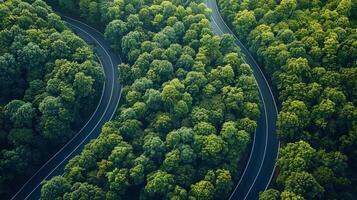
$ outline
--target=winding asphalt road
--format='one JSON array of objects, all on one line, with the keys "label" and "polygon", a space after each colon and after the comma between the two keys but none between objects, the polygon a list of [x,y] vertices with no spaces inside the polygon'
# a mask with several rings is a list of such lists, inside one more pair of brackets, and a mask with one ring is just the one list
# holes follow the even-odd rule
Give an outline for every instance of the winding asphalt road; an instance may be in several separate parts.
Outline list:
[{"label": "winding asphalt road", "polygon": [[40,195],[41,183],[45,180],[49,179],[54,176],[62,174],[66,163],[70,159],[81,152],[85,144],[87,144],[90,140],[98,137],[100,133],[101,129],[105,122],[109,121],[114,115],[120,99],[121,93],[121,87],[118,81],[118,74],[117,65],[122,61],[114,52],[110,51],[110,46],[104,39],[103,35],[95,29],[77,20],[67,17],[63,17],[69,26],[86,42],[95,46],[95,51],[98,59],[103,69],[105,76],[105,80],[100,101],[93,114],[88,121],[78,133],[62,148],[39,169],[20,189],[11,199],[13,200],[34,199],[39,199]]},{"label": "winding asphalt road", "polygon": [[[11,199],[39,199],[40,193],[41,183],[45,180],[49,179],[54,176],[62,174],[65,165],[70,158],[80,153],[86,143],[95,138],[100,134],[101,127],[114,116],[121,96],[121,87],[118,82],[117,77],[118,72],[116,66],[122,61],[110,50],[110,45],[105,41],[103,35],[93,28],[77,20],[66,17],[63,18],[71,28],[84,40],[88,43],[94,44],[98,59],[102,66],[106,77],[101,98],[99,103],[95,111],[89,120],[79,132],[61,149],[34,174]],[[232,194],[228,199],[244,199],[258,199],[259,192],[264,191],[268,186],[272,178],[275,168],[275,164],[278,153],[279,143],[275,133],[275,129],[277,114],[277,107],[270,86],[263,73],[254,59],[249,52],[225,23],[219,12],[217,5],[216,0],[205,0],[206,5],[212,10],[211,24],[214,31],[219,35],[226,34],[230,34],[234,36],[236,40],[236,44],[241,48],[241,52],[245,55],[245,62],[251,66],[259,89],[260,97],[263,103],[262,114],[257,127],[254,137],[251,152],[244,171]]]},{"label": "winding asphalt road", "polygon": [[277,138],[276,133],[277,106],[271,89],[268,82],[259,66],[250,53],[235,35],[224,21],[219,11],[216,0],[205,0],[205,4],[212,10],[211,25],[215,33],[219,35],[230,34],[235,37],[235,43],[239,46],[244,57],[245,62],[250,65],[258,86],[260,95],[263,105],[261,113],[262,114],[257,127],[254,137],[251,152],[244,171],[241,176],[239,181],[229,199],[236,200],[246,200],[258,199],[259,193],[265,190],[269,185],[274,173],[276,160],[278,155],[278,151],[280,144]]}]

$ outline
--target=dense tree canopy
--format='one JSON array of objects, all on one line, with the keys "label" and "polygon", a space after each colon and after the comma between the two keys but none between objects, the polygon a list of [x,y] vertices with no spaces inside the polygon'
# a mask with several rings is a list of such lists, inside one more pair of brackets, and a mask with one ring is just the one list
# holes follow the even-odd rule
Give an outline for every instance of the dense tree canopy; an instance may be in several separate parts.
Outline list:
[{"label": "dense tree canopy", "polygon": [[51,9],[46,3],[40,0],[32,1],[10,0],[0,3],[0,175],[0,194],[2,198],[7,199],[11,193],[15,192],[22,183],[53,153],[70,138],[79,127],[89,116],[101,92],[103,80],[103,75],[98,64],[94,59],[93,51],[82,40],[67,29],[64,23]]},{"label": "dense tree canopy", "polygon": [[[356,99],[357,77],[357,57],[356,1],[350,0],[328,0],[324,1],[286,0],[277,1],[267,0],[256,0],[252,1],[244,0],[235,1],[227,0],[218,0],[220,8],[224,16],[236,32],[238,36],[249,48],[264,68],[279,93],[279,99],[282,105],[277,124],[279,137],[285,146],[282,151],[298,151],[292,150],[290,145],[302,146],[300,140],[305,140],[304,146],[310,146],[318,151],[325,152],[314,156],[319,158],[338,159],[343,168],[338,169],[327,164],[328,161],[314,160],[306,155],[293,158],[294,162],[285,163],[284,154],[281,154],[278,163],[279,173],[275,187],[282,192],[275,190],[270,190],[261,195],[261,199],[356,199],[357,192],[355,187],[357,178],[356,145],[357,115]],[[301,149],[301,153],[309,154],[309,151]]]},{"label": "dense tree canopy", "polygon": [[[119,65],[120,75],[119,80],[124,85],[122,102],[117,116],[103,127],[101,135],[86,146],[82,153],[71,160],[66,167],[64,175],[50,180],[43,186],[41,199],[52,199],[57,196],[65,199],[74,195],[86,195],[81,191],[88,191],[99,196],[104,194],[106,199],[188,199],[194,200],[223,199],[228,197],[239,174],[238,165],[250,141],[260,114],[258,92],[251,70],[244,62],[237,47],[233,43],[233,37],[226,35],[222,37],[214,36],[208,21],[209,13],[204,4],[190,1],[186,7],[183,0],[166,1],[162,0],[75,0],[71,1],[58,1],[60,9],[77,10],[82,17],[100,27],[104,24],[104,34],[115,50],[121,53],[124,63]],[[58,180],[71,184],[70,189],[66,188],[56,189]],[[53,193],[49,192],[51,187],[55,188]]]}]

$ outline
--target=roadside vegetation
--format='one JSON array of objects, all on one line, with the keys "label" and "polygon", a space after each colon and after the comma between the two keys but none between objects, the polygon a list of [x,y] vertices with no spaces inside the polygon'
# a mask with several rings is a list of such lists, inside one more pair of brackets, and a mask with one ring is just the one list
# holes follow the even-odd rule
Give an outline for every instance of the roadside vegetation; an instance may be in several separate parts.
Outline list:
[{"label": "roadside vegetation", "polygon": [[47,4],[41,0],[33,1],[10,0],[5,2],[0,2],[0,193],[1,199],[7,199],[61,146],[70,139],[92,112],[101,94],[103,82],[103,75],[100,67],[94,58],[94,54],[84,41],[68,30],[58,15],[54,14]]},{"label": "roadside vegetation", "polygon": [[168,1],[154,0],[60,0],[56,3],[59,8],[83,19],[97,27],[102,27],[105,36],[115,50],[121,55],[124,63],[119,66],[120,74],[120,82],[124,85],[121,105],[114,120],[105,124],[99,137],[87,144],[81,154],[74,157],[65,168],[64,175],[55,177],[45,183],[42,188],[41,200],[65,199],[186,199],[197,200],[226,199],[230,194],[242,168],[239,163],[251,141],[260,113],[258,90],[249,66],[244,63],[238,49],[235,45],[232,36],[217,37],[213,34],[208,19],[209,13],[204,4],[191,1],[187,7],[183,6],[186,1],[180,0]]},{"label": "roadside vegetation", "polygon": [[240,38],[249,48],[271,79],[276,89],[281,106],[277,124],[278,134],[282,144],[277,165],[277,175],[275,183],[272,188],[261,194],[260,199],[356,199],[357,159],[356,155],[357,139],[357,64],[356,60],[357,52],[357,31],[356,27],[357,11],[357,2],[352,0],[328,0],[324,1],[288,0],[277,1],[269,0],[241,0],[237,1],[227,0],[219,0],[219,6],[224,17]]}]

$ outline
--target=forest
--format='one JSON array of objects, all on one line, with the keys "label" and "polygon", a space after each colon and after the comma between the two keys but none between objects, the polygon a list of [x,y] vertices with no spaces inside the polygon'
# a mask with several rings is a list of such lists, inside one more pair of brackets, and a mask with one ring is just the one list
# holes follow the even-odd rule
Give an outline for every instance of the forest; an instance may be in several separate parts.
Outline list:
[{"label": "forest", "polygon": [[83,151],[68,162],[63,176],[56,176],[44,184],[41,191],[41,200],[64,199],[186,199],[197,200],[226,199],[230,194],[243,166],[238,162],[243,158],[250,143],[260,114],[260,106],[257,86],[250,67],[244,62],[232,36],[226,35],[219,37],[214,35],[209,24],[209,12],[204,4],[192,1],[186,5],[184,0],[163,1],[159,0],[60,0],[51,4],[63,12],[77,16],[101,29],[109,42],[123,60],[123,64],[119,65],[120,81],[124,86],[121,104],[116,117],[105,125],[100,136],[86,145]]},{"label": "forest", "polygon": [[53,12],[45,2],[39,0],[33,1],[10,0],[5,2],[0,2],[0,146],[0,193],[1,199],[7,199],[60,147],[73,136],[92,112],[100,96],[104,79],[101,68],[95,59],[91,47],[69,30],[59,16]]},{"label": "forest", "polygon": [[282,143],[277,164],[277,175],[276,180],[272,187],[260,195],[260,199],[264,200],[281,199],[357,199],[357,176],[356,172],[357,166],[356,148],[357,144],[357,49],[357,2],[352,0],[283,0],[279,1],[271,0],[218,0],[219,6],[222,14],[242,42],[246,44],[259,62],[272,82],[278,94],[278,99],[281,107],[277,123],[278,135]]},{"label": "forest", "polygon": [[[210,25],[210,10],[199,0],[47,0],[0,0],[0,199],[8,199],[47,159],[76,134],[92,113],[100,97],[104,80],[104,76],[95,56],[93,48],[73,33],[55,11],[84,21],[101,31],[113,49],[122,59],[123,63],[119,65],[119,80],[123,87],[121,101],[115,117],[103,126],[99,137],[86,144],[83,151],[68,162],[62,174],[42,183],[41,200],[104,199],[142,199],[200,200],[227,199],[238,181],[248,155],[259,117],[261,106],[258,89],[251,68],[245,62],[231,35],[215,36]],[[357,2],[353,0],[217,0],[224,19],[258,62],[272,86],[278,105],[277,134],[281,143],[275,174],[269,188],[258,196],[262,200],[357,199],[357,60]]]}]

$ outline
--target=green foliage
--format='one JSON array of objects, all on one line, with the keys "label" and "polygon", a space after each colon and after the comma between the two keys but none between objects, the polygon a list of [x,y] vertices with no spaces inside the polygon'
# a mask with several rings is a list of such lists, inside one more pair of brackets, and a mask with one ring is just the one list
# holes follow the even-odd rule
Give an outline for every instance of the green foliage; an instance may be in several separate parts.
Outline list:
[{"label": "green foliage", "polygon": [[296,194],[301,194],[299,195],[304,196],[307,198],[311,199],[315,198],[323,193],[324,190],[314,178],[311,174],[304,172],[298,173],[300,172],[293,172],[288,178],[286,181],[285,190],[294,192]]},{"label": "green foliage", "polygon": [[203,180],[201,181],[200,181],[191,186],[190,196],[191,198],[189,199],[200,200],[210,200],[214,199],[214,186],[208,181]]},{"label": "green foliage", "polygon": [[41,192],[41,199],[48,200],[55,199],[59,198],[67,192],[70,191],[71,187],[70,183],[64,178],[59,176],[57,176],[46,182],[46,184],[42,187]]},{"label": "green foliage", "polygon": [[145,187],[145,191],[147,192],[149,196],[154,197],[162,197],[166,194],[172,190],[173,190],[174,176],[163,171],[158,170],[158,171],[151,173],[153,174],[148,174],[147,179],[147,183]]},{"label": "green foliage", "polygon": [[[227,34],[222,37],[214,36],[208,20],[209,12],[204,4],[193,1],[186,7],[182,6],[184,1],[103,0],[80,1],[76,2],[75,7],[81,8],[73,13],[78,14],[99,27],[103,27],[105,36],[115,50],[120,53],[124,63],[118,66],[120,71],[119,81],[123,84],[123,100],[116,117],[104,126],[100,137],[87,145],[82,153],[71,160],[66,167],[64,177],[73,186],[69,194],[78,190],[74,186],[80,184],[89,184],[97,187],[104,191],[107,199],[201,199],[226,199],[232,190],[234,181],[237,181],[238,164],[251,139],[251,134],[255,131],[256,121],[260,115],[258,91],[250,67],[244,64],[238,48],[233,43],[233,38]],[[88,6],[97,4],[97,10],[90,10]],[[110,137],[116,137],[115,142],[111,142]],[[88,80],[83,76],[83,81]],[[61,196],[66,197],[67,193]]]},{"label": "green foliage", "polygon": [[[290,189],[281,193],[277,199],[356,199],[357,192],[355,187],[357,178],[355,152],[349,148],[357,146],[355,142],[344,143],[345,138],[351,138],[351,134],[356,129],[357,121],[356,114],[352,117],[346,117],[352,113],[356,113],[356,60],[356,15],[352,14],[356,7],[356,2],[351,0],[319,1],[292,0],[272,1],[263,0],[245,1],[218,0],[223,15],[236,32],[238,36],[252,52],[270,77],[277,91],[282,107],[277,120],[278,135],[284,145],[302,140],[309,142],[313,148],[331,152],[339,151],[348,157],[348,166],[343,173],[337,173],[322,163],[317,161],[319,168],[314,174],[314,169],[308,167],[306,158],[297,158],[293,163],[297,166],[279,171],[277,183],[280,191],[284,190],[287,183],[279,183],[280,181],[288,178],[284,173],[307,171],[324,189],[317,187],[309,187],[310,193],[302,193],[297,191],[300,186],[295,185],[297,190]],[[333,177],[340,177],[344,181],[334,181]],[[262,194],[261,198],[272,195],[268,194]],[[326,173],[326,177],[322,178],[320,173]],[[346,180],[351,186],[346,185]],[[313,185],[310,179],[306,178]],[[327,179],[330,184],[326,184]]]},{"label": "green foliage", "polygon": [[269,189],[265,191],[260,193],[259,195],[259,199],[262,200],[277,200],[281,198],[279,198],[280,196],[280,192],[274,189]]},{"label": "green foliage", "polygon": [[[11,0],[0,3],[0,72],[0,139],[0,173],[5,175],[0,178],[0,195],[5,199],[10,197],[22,183],[28,179],[48,157],[67,141],[90,114],[100,94],[104,78],[91,50],[81,39],[65,28],[62,20],[42,0],[32,1]],[[61,1],[60,3],[68,8],[75,5],[73,1]],[[50,195],[47,199],[54,199],[49,193],[44,196]]]}]

